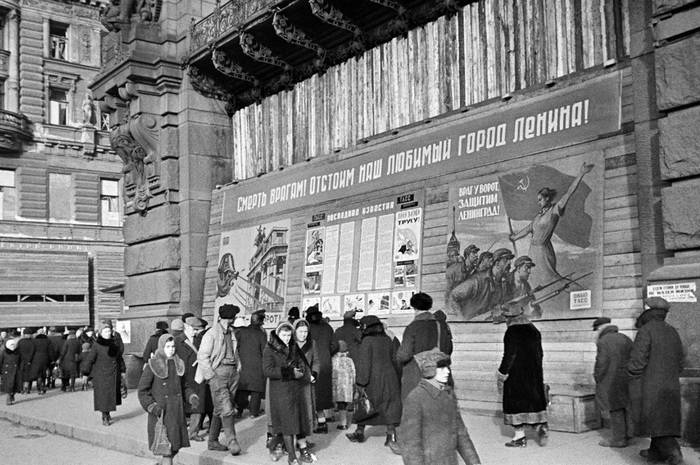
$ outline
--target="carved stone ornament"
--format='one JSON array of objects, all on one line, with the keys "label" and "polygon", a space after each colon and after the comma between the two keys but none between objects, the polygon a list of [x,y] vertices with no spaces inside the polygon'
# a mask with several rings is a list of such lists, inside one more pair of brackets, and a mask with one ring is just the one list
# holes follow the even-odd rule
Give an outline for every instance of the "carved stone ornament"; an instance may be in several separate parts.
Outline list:
[{"label": "carved stone ornament", "polygon": [[259,42],[257,40],[252,34],[244,32],[240,33],[239,41],[241,48],[245,54],[254,60],[260,62],[279,67],[289,71],[291,70],[291,66],[283,60],[275,56],[270,49]]},{"label": "carved stone ornament", "polygon": [[280,11],[276,11],[273,16],[272,24],[277,36],[289,43],[311,50],[316,53],[316,55],[322,59],[326,53],[325,49],[309,38],[303,31],[292,24],[287,17],[283,15]]},{"label": "carved stone ornament", "polygon": [[187,68],[187,72],[193,89],[206,97],[226,101],[232,97],[232,94],[228,88],[221,82],[210,75],[203,73],[201,69],[194,65],[189,65]]},{"label": "carved stone ornament", "polygon": [[362,33],[361,29],[348,18],[338,9],[333,6],[328,0],[308,0],[312,13],[322,21],[333,26],[346,30],[358,38]]},{"label": "carved stone ornament", "polygon": [[242,67],[237,63],[224,51],[220,49],[212,48],[212,63],[215,69],[226,76],[230,77],[251,83],[254,85],[258,85],[258,80],[250,74],[244,71]]},{"label": "carved stone ornament", "polygon": [[368,0],[371,2],[385,7],[393,10],[400,15],[405,13],[405,7],[399,3],[395,1],[391,0]]},{"label": "carved stone ornament", "polygon": [[122,160],[124,165],[123,169],[125,182],[126,204],[131,203],[134,209],[143,215],[146,214],[151,193],[151,187],[158,184],[158,176],[156,164],[156,151],[158,140],[156,122],[152,116],[139,114],[125,124],[121,124],[113,128],[110,134],[110,142],[112,148]]},{"label": "carved stone ornament", "polygon": [[110,3],[102,13],[100,19],[103,25],[110,31],[118,31],[122,29],[123,25],[130,24],[132,15],[138,15],[138,21],[142,23],[156,23],[158,22],[162,6],[162,0],[111,0]]}]

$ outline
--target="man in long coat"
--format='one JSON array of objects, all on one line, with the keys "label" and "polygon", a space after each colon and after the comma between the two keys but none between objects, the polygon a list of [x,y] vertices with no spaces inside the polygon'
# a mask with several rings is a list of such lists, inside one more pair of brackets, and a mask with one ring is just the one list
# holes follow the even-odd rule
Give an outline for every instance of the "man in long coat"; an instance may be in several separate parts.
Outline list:
[{"label": "man in long coat", "polygon": [[633,377],[641,379],[641,409],[638,427],[640,435],[651,436],[650,448],[639,453],[651,461],[665,461],[669,464],[677,464],[682,462],[682,455],[677,439],[681,434],[681,402],[679,377],[682,370],[684,354],[681,340],[676,330],[664,320],[671,306],[665,299],[658,297],[651,297],[646,300],[647,309],[638,317],[636,325],[639,329],[635,339],[627,372]]},{"label": "man in long coat", "polygon": [[41,396],[46,393],[46,387],[47,371],[50,365],[56,358],[50,341],[43,328],[38,330],[33,342],[34,346],[34,356],[33,354],[30,370],[30,381],[36,380],[38,392]]},{"label": "man in long coat", "polygon": [[611,432],[612,436],[610,440],[602,440],[598,444],[605,447],[626,447],[628,437],[633,436],[627,432],[631,430],[628,419],[630,414],[628,406],[629,400],[629,378],[627,374],[627,367],[632,347],[632,341],[625,335],[618,332],[618,327],[611,324],[610,318],[602,317],[595,320],[593,324],[593,330],[598,332],[597,351],[594,370],[594,378],[596,382],[596,401],[601,412],[602,417],[610,421]]},{"label": "man in long coat", "polygon": [[309,323],[309,335],[312,340],[316,342],[317,352],[320,364],[319,372],[314,385],[315,401],[315,406],[317,413],[318,425],[313,432],[324,434],[328,432],[325,413],[325,409],[331,409],[334,405],[332,397],[332,366],[331,357],[338,350],[333,341],[334,333],[332,327],[322,318],[322,314],[319,309],[317,304],[308,308],[306,314],[306,319]]},{"label": "man in long coat", "polygon": [[20,355],[20,373],[22,381],[22,393],[27,394],[30,392],[32,383],[31,372],[31,366],[35,348],[32,337],[32,330],[29,328],[25,328],[22,332],[21,337],[17,344],[17,350]]},{"label": "man in long coat", "polygon": [[438,321],[430,311],[432,307],[432,297],[425,293],[420,292],[413,295],[410,300],[410,304],[416,312],[414,320],[406,327],[401,344],[397,352],[397,361],[403,366],[401,382],[401,392],[402,400],[416,387],[422,378],[421,371],[413,358],[417,354],[437,347],[444,353],[451,355],[453,349],[450,332],[446,322]]},{"label": "man in long coat", "polygon": [[261,400],[265,392],[266,382],[263,371],[262,362],[263,353],[267,342],[267,335],[263,327],[266,310],[262,309],[252,313],[249,326],[241,328],[238,333],[238,348],[242,366],[238,388],[236,395],[236,403],[240,414],[247,406],[251,419],[260,415]]},{"label": "man in long coat", "polygon": [[198,400],[195,405],[191,405],[188,398],[183,399],[185,414],[190,414],[190,421],[188,431],[188,437],[192,440],[199,441],[203,440],[197,434],[201,416],[204,411],[204,406],[205,392],[208,386],[204,383],[198,383],[194,380],[196,372],[197,362],[197,354],[198,348],[195,342],[195,338],[197,334],[203,327],[200,319],[194,316],[189,316],[183,323],[184,329],[182,333],[175,337],[175,345],[176,353],[184,363],[184,374],[185,384],[191,388],[194,394],[197,394]]}]

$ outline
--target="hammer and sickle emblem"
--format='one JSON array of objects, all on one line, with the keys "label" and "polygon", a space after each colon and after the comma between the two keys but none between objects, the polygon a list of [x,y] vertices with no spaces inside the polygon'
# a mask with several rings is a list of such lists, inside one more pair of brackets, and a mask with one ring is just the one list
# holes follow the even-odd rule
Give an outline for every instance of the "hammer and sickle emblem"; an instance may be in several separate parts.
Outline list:
[{"label": "hammer and sickle emblem", "polygon": [[525,177],[520,179],[516,188],[516,190],[518,190],[527,191],[529,187],[530,183],[529,177],[525,175]]}]

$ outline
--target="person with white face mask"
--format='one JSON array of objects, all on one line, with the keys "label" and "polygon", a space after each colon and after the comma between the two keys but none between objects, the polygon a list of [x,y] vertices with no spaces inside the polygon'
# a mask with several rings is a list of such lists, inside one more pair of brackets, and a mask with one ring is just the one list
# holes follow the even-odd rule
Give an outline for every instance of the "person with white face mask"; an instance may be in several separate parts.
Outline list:
[{"label": "person with white face mask", "polygon": [[480,459],[471,440],[461,415],[453,389],[448,383],[450,375],[450,356],[435,349],[415,354],[414,358],[421,371],[422,378],[418,385],[409,393],[404,403],[398,438],[404,465],[458,465],[457,453],[459,454],[467,465],[481,464]]}]

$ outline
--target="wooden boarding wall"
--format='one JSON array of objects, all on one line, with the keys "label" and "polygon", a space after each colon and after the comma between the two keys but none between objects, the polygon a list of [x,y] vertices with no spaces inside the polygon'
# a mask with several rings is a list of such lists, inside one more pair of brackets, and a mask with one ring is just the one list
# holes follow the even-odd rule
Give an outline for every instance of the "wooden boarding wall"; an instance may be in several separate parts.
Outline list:
[{"label": "wooden boarding wall", "polygon": [[554,79],[622,59],[629,54],[628,0],[482,0],[465,6],[454,16],[441,18],[378,47],[296,85],[294,89],[265,98],[261,103],[241,109],[233,115],[234,178],[244,179],[341,149],[351,148],[367,138],[452,111],[545,83]]}]

